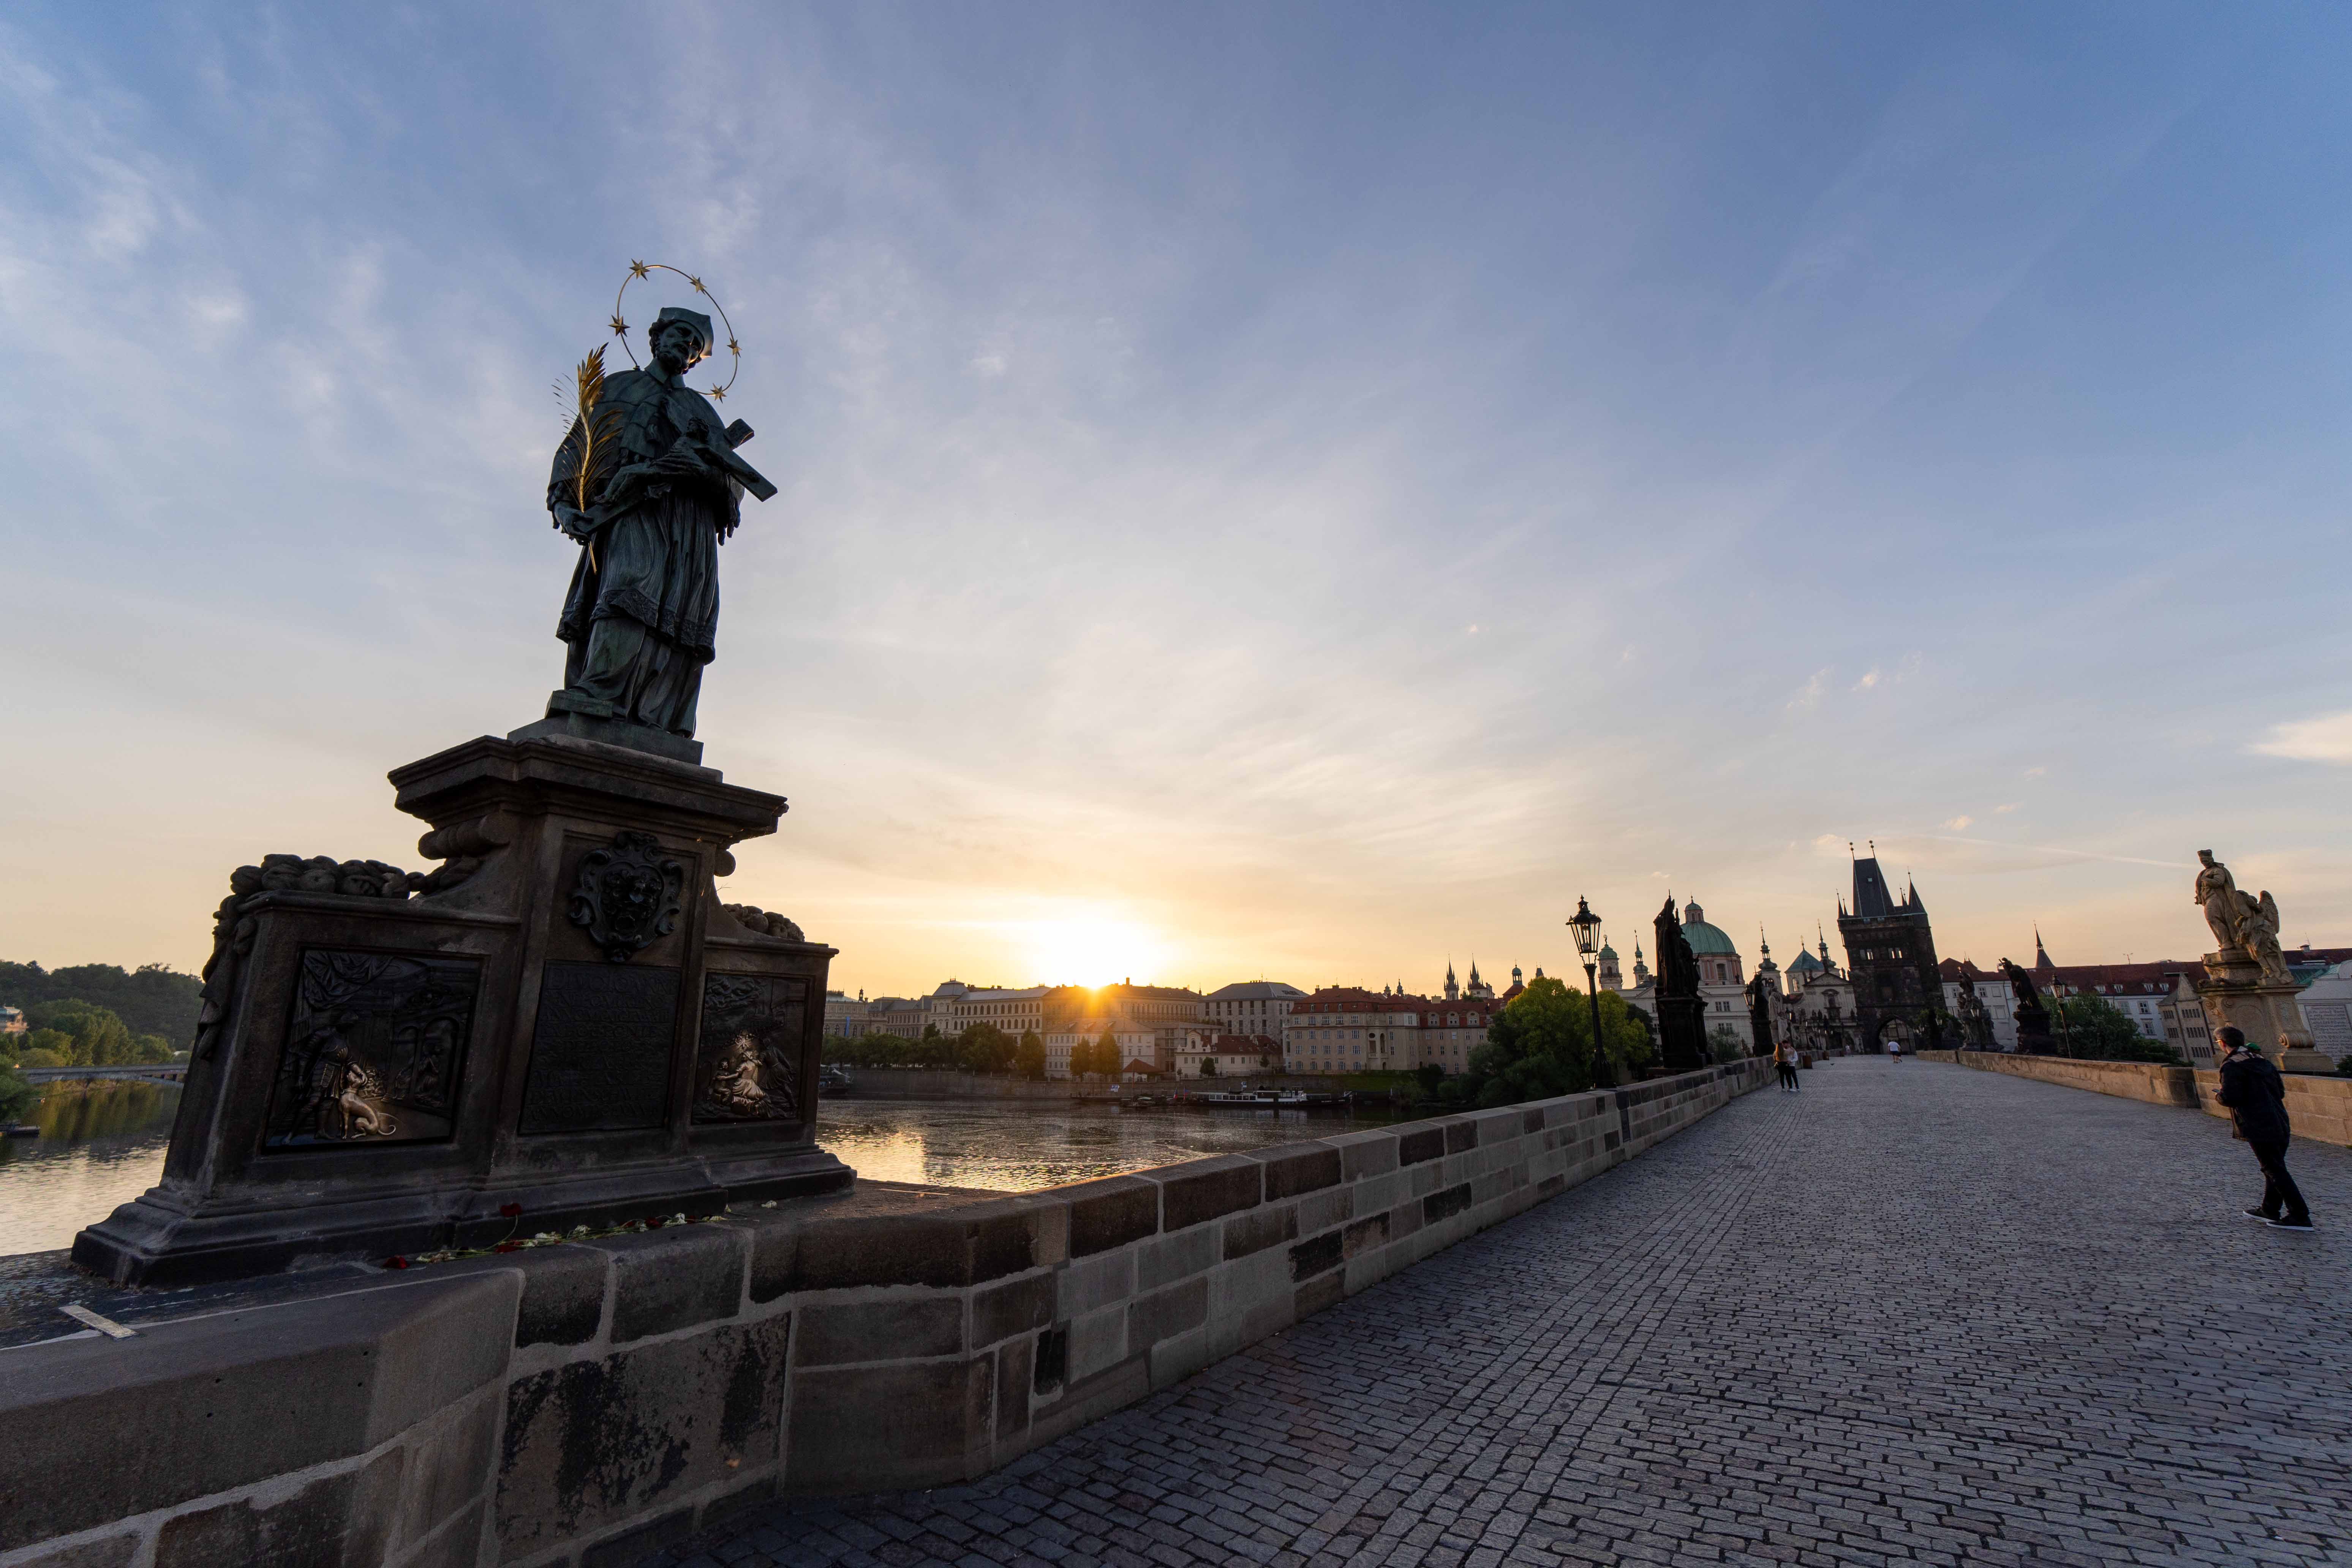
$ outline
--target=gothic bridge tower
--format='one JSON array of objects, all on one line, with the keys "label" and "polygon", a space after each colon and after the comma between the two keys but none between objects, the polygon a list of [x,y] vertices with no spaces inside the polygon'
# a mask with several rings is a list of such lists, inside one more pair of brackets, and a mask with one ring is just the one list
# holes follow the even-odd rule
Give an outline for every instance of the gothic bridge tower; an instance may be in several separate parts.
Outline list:
[{"label": "gothic bridge tower", "polygon": [[1848,956],[1856,1017],[1856,1045],[1864,1050],[1879,1051],[1891,1031],[1911,1047],[1924,1042],[1921,1016],[1930,1005],[1941,1005],[1942,991],[1928,916],[1912,884],[1899,900],[1894,896],[1874,856],[1855,859],[1851,909],[1841,900],[1838,921]]}]

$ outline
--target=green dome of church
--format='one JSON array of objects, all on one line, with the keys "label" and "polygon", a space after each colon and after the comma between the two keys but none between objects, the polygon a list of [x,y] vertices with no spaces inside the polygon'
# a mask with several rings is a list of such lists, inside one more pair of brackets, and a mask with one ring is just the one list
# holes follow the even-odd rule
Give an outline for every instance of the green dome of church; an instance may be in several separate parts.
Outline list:
[{"label": "green dome of church", "polygon": [[1717,956],[1738,957],[1738,951],[1731,939],[1720,929],[1704,921],[1702,909],[1694,901],[1685,906],[1685,919],[1681,928],[1682,933],[1695,956]]}]

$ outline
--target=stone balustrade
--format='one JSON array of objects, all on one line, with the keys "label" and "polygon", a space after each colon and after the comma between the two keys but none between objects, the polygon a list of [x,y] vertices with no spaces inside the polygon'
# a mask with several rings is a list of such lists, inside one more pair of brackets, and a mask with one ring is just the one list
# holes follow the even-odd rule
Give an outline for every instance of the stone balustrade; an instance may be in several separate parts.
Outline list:
[{"label": "stone balustrade", "polygon": [[1746,1061],[1605,1091],[1342,1134],[1014,1196],[875,1184],[689,1225],[395,1272],[351,1269],[187,1292],[121,1292],[89,1300],[136,1335],[54,1339],[0,1352],[0,1406],[8,1430],[41,1437],[0,1447],[0,1568],[189,1568],[200,1564],[570,1565],[613,1568],[765,1498],[939,1485],[971,1478],[1177,1381],[1450,1245],[1623,1162],[1765,1081],[1766,1065]]}]

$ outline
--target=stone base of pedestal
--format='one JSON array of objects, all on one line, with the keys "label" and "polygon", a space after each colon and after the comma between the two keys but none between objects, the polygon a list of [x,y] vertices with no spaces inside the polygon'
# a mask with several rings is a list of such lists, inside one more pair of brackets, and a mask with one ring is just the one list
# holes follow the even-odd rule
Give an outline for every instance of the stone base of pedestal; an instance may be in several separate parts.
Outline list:
[{"label": "stone base of pedestal", "polygon": [[2292,1048],[2281,1053],[2277,1065],[2282,1072],[2335,1075],[2337,1070],[2336,1060],[2321,1051],[2315,1049]]},{"label": "stone base of pedestal", "polygon": [[[2236,955],[2207,954],[2203,961],[2207,977],[2195,987],[2216,1035],[2223,1026],[2235,1026],[2284,1071],[2333,1071],[2333,1064],[2313,1048],[2315,1043],[2303,1017],[2298,1000],[2299,988],[2291,982],[2264,977],[2261,966]],[[2294,1062],[2315,1058],[2322,1066],[2299,1067]]]},{"label": "stone base of pedestal", "polygon": [[432,824],[419,852],[448,863],[427,878],[375,863],[274,856],[234,878],[206,985],[206,1007],[160,1185],[77,1237],[74,1260],[120,1284],[174,1284],[274,1271],[310,1259],[477,1247],[545,1232],[841,1189],[856,1173],[814,1142],[828,946],[804,941],[789,922],[719,902],[713,879],[731,872],[734,843],[773,831],[786,803],[687,760],[567,731],[470,742],[395,771],[396,805]]}]

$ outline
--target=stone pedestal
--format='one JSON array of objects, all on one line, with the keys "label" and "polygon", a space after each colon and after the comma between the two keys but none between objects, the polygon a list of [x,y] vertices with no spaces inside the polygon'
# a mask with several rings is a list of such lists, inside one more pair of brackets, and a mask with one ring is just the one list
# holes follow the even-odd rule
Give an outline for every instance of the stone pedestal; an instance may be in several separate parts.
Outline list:
[{"label": "stone pedestal", "polygon": [[481,737],[394,772],[397,806],[432,824],[419,852],[447,863],[428,879],[351,861],[289,887],[282,876],[226,906],[206,1011],[160,1185],[76,1237],[74,1260],[120,1283],[173,1283],[276,1270],[310,1258],[406,1253],[651,1215],[847,1186],[855,1173],[814,1144],[818,1056],[830,947],[770,933],[784,923],[720,908],[713,879],[732,870],[730,845],[775,831],[782,798],[724,783],[717,770],[536,727],[518,740]]},{"label": "stone pedestal", "polygon": [[1693,1071],[1709,1064],[1710,1053],[1706,1032],[1706,1001],[1698,996],[1659,995],[1655,1000],[1662,1069],[1669,1075]]},{"label": "stone pedestal", "polygon": [[2207,976],[2196,987],[2213,1030],[2233,1026],[2242,1031],[2249,1041],[2263,1049],[2282,1071],[2333,1073],[2336,1063],[2315,1048],[2298,1004],[2299,988],[2292,983],[2264,978],[2260,965],[2236,954],[2210,953],[2202,959]]}]

